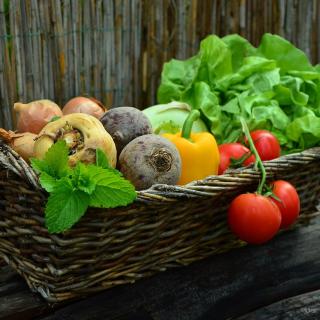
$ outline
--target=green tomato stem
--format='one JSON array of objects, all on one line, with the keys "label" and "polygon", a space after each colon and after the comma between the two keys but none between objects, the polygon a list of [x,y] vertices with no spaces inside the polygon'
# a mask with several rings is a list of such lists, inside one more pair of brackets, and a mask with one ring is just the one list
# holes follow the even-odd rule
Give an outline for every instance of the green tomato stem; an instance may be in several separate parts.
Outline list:
[{"label": "green tomato stem", "polygon": [[200,112],[197,110],[192,110],[189,114],[185,121],[183,125],[182,132],[181,136],[186,139],[190,139],[190,136],[192,128],[194,122],[199,119],[200,115]]},{"label": "green tomato stem", "polygon": [[261,180],[258,187],[257,192],[258,194],[262,194],[263,189],[266,181],[266,171],[262,161],[256,149],[253,141],[251,137],[249,129],[245,120],[243,119],[245,118],[240,117],[240,119],[242,126],[243,131],[249,143],[250,148],[251,152],[255,155],[256,160],[255,161],[255,168],[257,169],[259,168],[261,172]]}]

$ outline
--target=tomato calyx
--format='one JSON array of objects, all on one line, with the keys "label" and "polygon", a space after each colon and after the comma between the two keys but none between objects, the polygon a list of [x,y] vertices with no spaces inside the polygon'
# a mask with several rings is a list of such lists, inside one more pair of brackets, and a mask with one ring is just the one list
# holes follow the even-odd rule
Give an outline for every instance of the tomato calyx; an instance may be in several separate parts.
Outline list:
[{"label": "tomato calyx", "polygon": [[249,159],[252,155],[252,152],[244,154],[239,158],[230,157],[230,163],[229,168],[238,168],[243,167],[245,161]]},{"label": "tomato calyx", "polygon": [[265,184],[263,190],[262,194],[263,196],[272,198],[276,200],[277,201],[282,202],[282,200],[274,194],[273,189],[273,185],[268,186],[270,185]]}]

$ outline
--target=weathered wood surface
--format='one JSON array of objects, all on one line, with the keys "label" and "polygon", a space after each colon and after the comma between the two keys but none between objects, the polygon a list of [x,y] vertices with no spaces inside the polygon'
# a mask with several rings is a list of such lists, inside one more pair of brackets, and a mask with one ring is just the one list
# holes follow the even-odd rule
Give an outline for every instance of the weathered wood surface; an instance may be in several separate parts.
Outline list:
[{"label": "weathered wood surface", "polygon": [[0,272],[0,320],[4,319],[81,320],[101,319],[134,320],[180,320],[225,319],[234,318],[238,320],[265,319],[271,320],[290,319],[320,319],[320,252],[319,248],[320,238],[320,219],[318,218],[312,225],[282,234],[268,244],[261,246],[250,246],[203,260],[186,267],[169,270],[147,279],[142,280],[133,285],[119,286],[83,300],[62,306],[48,306],[36,295],[32,294],[22,280],[8,267],[3,267]]},{"label": "weathered wood surface", "polygon": [[26,102],[41,98],[49,98],[62,105],[71,97],[81,94],[91,95],[101,100],[108,106],[131,105],[140,108],[156,103],[156,92],[159,82],[163,63],[173,57],[181,59],[189,57],[199,50],[199,41],[209,34],[214,33],[221,36],[232,33],[238,33],[247,38],[255,45],[259,43],[263,33],[268,32],[280,34],[305,51],[314,63],[320,61],[319,37],[320,33],[320,1],[310,0],[169,0],[156,1],[144,0],[95,0],[89,1],[67,0],[0,0],[0,127],[11,128],[14,120],[11,110],[13,103],[19,100]]},{"label": "weathered wood surface", "polygon": [[239,318],[233,320],[257,320],[255,319],[264,320],[294,320],[298,319],[305,320],[315,320],[319,319],[320,315],[320,290],[315,291],[303,294],[277,302],[268,306],[262,308],[254,312],[248,314]]}]

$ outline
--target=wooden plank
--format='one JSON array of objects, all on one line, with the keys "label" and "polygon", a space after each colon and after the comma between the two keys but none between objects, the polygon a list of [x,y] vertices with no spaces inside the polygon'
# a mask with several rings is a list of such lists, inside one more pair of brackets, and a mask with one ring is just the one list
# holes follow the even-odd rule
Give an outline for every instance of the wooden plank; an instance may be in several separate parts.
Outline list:
[{"label": "wooden plank", "polygon": [[21,280],[17,273],[7,266],[0,268],[0,319],[3,320],[9,319],[7,320],[24,319],[24,320],[33,319],[37,315],[43,314],[47,310],[51,309],[40,299],[38,295],[33,295],[28,288],[25,282]]},{"label": "wooden plank", "polygon": [[49,308],[36,296],[31,295],[28,289],[26,287],[24,290],[20,290],[19,293],[15,293],[9,294],[1,298],[0,312],[1,312],[0,318],[3,320],[22,320],[20,319],[26,320],[33,319],[38,316],[44,314]]},{"label": "wooden plank", "polygon": [[25,68],[25,54],[27,57],[27,59],[30,58],[28,53],[23,53],[23,41],[22,32],[23,32],[21,24],[21,10],[19,7],[19,2],[16,0],[12,0],[14,1],[10,1],[10,11],[9,9],[10,17],[10,28],[12,36],[13,41],[12,42],[12,49],[15,53],[15,62],[17,69],[17,91],[18,97],[17,95],[18,100],[25,103],[26,102],[26,92],[25,85],[26,87]]},{"label": "wooden plank", "polygon": [[103,85],[104,98],[103,101],[108,108],[114,106],[115,88],[116,71],[115,70],[116,66],[116,62],[115,57],[116,57],[115,46],[115,32],[116,34],[115,26],[114,3],[113,1],[104,0],[104,13],[105,11],[104,20],[104,25],[106,32],[104,38],[104,45],[107,51],[104,53],[106,60],[106,66],[104,71],[105,77],[105,82]]},{"label": "wooden plank", "polygon": [[90,9],[91,11],[90,1],[84,1],[83,6],[83,10],[84,14],[83,19],[83,65],[85,77],[84,76],[85,82],[85,88],[84,92],[88,94],[92,93],[91,92],[91,65],[93,60],[91,55],[92,55],[91,35],[89,31],[91,26],[91,18]]},{"label": "wooden plank", "polygon": [[311,320],[320,319],[320,290],[319,290],[299,295],[291,298],[285,299],[240,317],[233,320],[257,320],[255,319],[264,320],[283,320],[296,319]]},{"label": "wooden plank", "polygon": [[12,91],[8,90],[11,86],[11,83],[14,83],[15,79],[10,71],[10,63],[9,59],[8,46],[9,40],[7,37],[7,32],[6,15],[8,14],[7,9],[3,0],[0,0],[0,55],[0,109],[0,126],[7,128],[12,128],[11,103],[10,94],[7,93]]},{"label": "wooden plank", "polygon": [[42,83],[43,75],[41,72],[42,59],[41,54],[41,39],[40,18],[40,14],[37,0],[32,0],[31,5],[31,21],[32,27],[31,31],[33,34],[32,38],[33,58],[35,62],[33,66],[32,72],[34,77],[34,95],[31,99],[39,99],[45,97]]},{"label": "wooden plank", "polygon": [[54,68],[55,74],[55,102],[59,105],[63,106],[63,102],[65,101],[65,63],[64,38],[63,33],[64,35],[63,27],[62,12],[61,1],[54,0],[51,2],[52,8],[52,15],[53,29],[56,36],[54,40],[54,64],[56,67]]}]

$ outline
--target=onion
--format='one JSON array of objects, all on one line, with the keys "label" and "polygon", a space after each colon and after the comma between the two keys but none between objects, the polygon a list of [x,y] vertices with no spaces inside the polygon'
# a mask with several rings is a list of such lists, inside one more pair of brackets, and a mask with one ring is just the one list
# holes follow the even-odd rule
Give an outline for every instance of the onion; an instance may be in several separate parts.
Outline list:
[{"label": "onion", "polygon": [[54,116],[62,117],[62,112],[59,106],[53,102],[49,100],[38,100],[25,104],[19,102],[14,104],[14,109],[18,114],[17,128],[18,132],[28,132],[38,134],[46,124],[50,122]]},{"label": "onion", "polygon": [[0,138],[2,138],[6,143],[10,145],[12,149],[16,151],[25,161],[29,162],[29,158],[33,157],[33,151],[35,142],[37,135],[29,132],[20,133],[16,133],[12,131],[7,131],[1,128],[0,129]]},{"label": "onion", "polygon": [[62,111],[64,115],[70,114],[73,113],[83,113],[91,115],[98,119],[100,119],[102,115],[106,112],[106,109],[102,103],[97,100],[93,98],[82,97],[80,96],[81,97],[76,97],[69,100],[63,108]]}]

